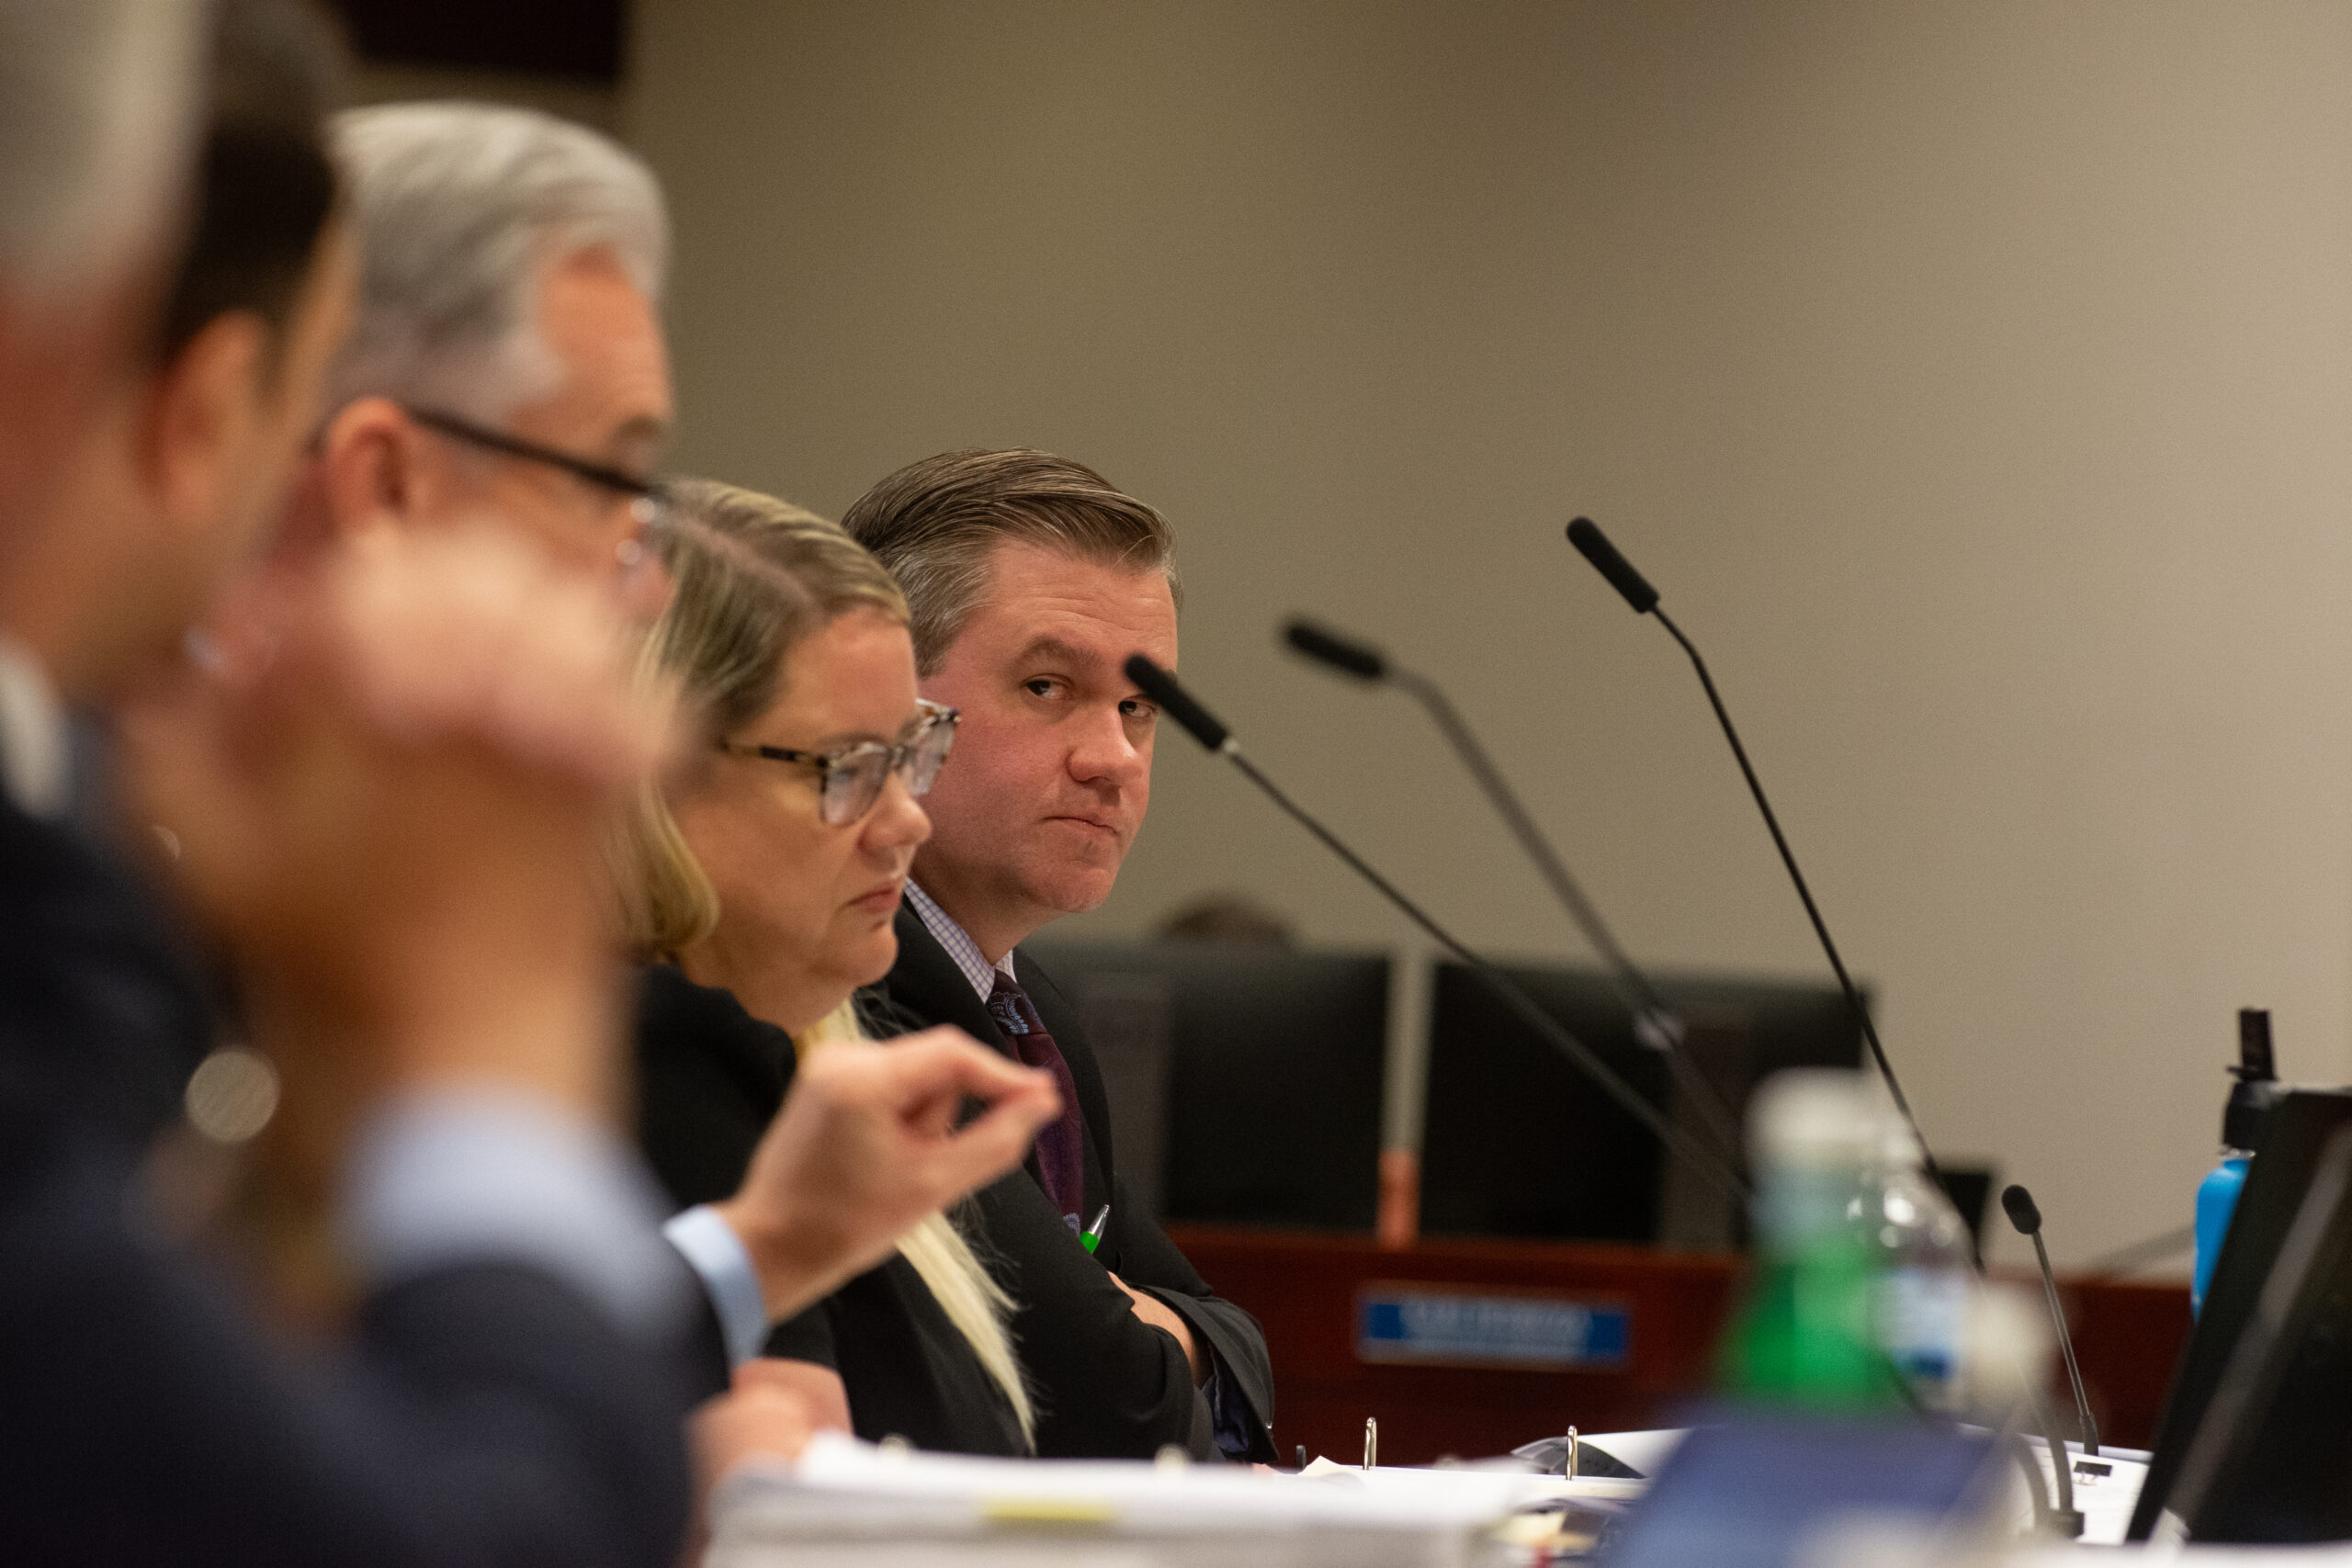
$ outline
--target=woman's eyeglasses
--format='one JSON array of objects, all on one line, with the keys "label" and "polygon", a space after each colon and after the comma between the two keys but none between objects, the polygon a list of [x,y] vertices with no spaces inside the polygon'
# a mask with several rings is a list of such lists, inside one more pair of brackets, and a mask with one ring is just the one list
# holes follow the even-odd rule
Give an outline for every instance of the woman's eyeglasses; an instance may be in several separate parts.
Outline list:
[{"label": "woman's eyeglasses", "polygon": [[895,772],[911,795],[920,797],[928,791],[951,750],[959,712],[954,708],[922,699],[920,715],[905,738],[892,746],[870,740],[831,751],[820,752],[720,740],[717,749],[728,754],[812,766],[819,772],[820,818],[829,826],[847,826],[862,820],[878,800],[888,778]]}]

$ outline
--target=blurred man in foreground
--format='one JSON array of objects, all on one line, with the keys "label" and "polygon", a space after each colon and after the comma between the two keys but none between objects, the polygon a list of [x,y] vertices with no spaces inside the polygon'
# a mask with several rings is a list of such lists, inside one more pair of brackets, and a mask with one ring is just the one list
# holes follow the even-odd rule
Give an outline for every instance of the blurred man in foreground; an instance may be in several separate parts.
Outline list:
[{"label": "blurred man in foreground", "polygon": [[[667,715],[619,679],[612,592],[499,527],[372,531],[266,570],[253,564],[348,305],[348,265],[315,134],[272,79],[303,47],[294,14],[232,4],[185,257],[172,223],[201,8],[156,0],[0,0],[0,1532],[11,1562],[669,1562],[687,1498],[672,1352],[684,1274],[650,1224],[639,1176],[610,1129],[618,1059],[601,851],[611,818],[666,745]],[[252,1034],[311,1119],[358,1304],[336,1347],[288,1357],[213,1275],[159,1242],[136,1180],[149,1122],[125,1101],[124,1063],[147,1055],[172,962],[141,896],[64,826],[61,698],[120,712],[151,818],[172,829],[178,891],[237,976]],[[803,1077],[729,1217],[779,1312],[876,1260],[913,1219],[1011,1163],[1054,1106],[1049,1089],[967,1046],[933,1040],[896,1065],[881,1055]],[[959,1134],[952,1118],[967,1094],[996,1104]],[[177,651],[198,621],[210,627],[192,660]]]}]

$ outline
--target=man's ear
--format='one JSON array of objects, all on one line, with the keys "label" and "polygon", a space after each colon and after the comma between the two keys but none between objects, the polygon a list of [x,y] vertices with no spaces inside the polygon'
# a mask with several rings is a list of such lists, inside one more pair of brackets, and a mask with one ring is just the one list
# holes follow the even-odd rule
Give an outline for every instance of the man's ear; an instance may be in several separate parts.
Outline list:
[{"label": "man's ear", "polygon": [[317,466],[331,527],[338,536],[406,520],[419,505],[419,489],[433,482],[424,471],[417,428],[398,404],[388,398],[370,396],[354,400],[331,417],[320,436]]},{"label": "man's ear", "polygon": [[202,530],[217,525],[226,515],[232,489],[238,483],[248,444],[256,438],[266,408],[273,335],[266,322],[251,312],[231,310],[209,321],[154,375],[140,441],[141,477],[153,496],[159,519],[175,531]]}]

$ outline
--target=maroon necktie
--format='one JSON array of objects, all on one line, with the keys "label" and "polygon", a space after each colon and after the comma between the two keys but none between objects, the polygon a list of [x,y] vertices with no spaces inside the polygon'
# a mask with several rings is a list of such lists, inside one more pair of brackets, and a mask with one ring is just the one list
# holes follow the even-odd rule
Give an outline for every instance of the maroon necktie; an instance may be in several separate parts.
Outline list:
[{"label": "maroon necktie", "polygon": [[1038,1134],[1027,1168],[1057,1210],[1075,1229],[1084,1223],[1078,1216],[1083,1201],[1082,1122],[1070,1072],[1065,1059],[1024,989],[999,969],[987,1006],[1023,1065],[1051,1072],[1062,1101],[1063,1114]]}]

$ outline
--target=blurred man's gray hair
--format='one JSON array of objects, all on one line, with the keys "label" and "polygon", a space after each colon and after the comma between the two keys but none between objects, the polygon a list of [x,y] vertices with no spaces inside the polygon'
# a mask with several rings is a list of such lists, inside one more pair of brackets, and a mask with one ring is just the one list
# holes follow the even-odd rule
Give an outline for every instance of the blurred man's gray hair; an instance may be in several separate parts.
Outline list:
[{"label": "blurred man's gray hair", "polygon": [[164,234],[184,214],[182,182],[189,148],[208,6],[196,0],[0,0],[0,274],[14,290],[33,292],[107,275]]},{"label": "blurred man's gray hair", "polygon": [[516,405],[552,390],[558,369],[536,332],[537,287],[548,269],[585,252],[607,249],[639,289],[659,302],[668,263],[669,224],[657,181],[642,161],[597,132],[535,110],[444,100],[347,110],[334,120],[331,136],[357,227],[363,270],[357,318],[329,387],[330,410],[371,394],[424,403],[483,421],[498,422]]}]

